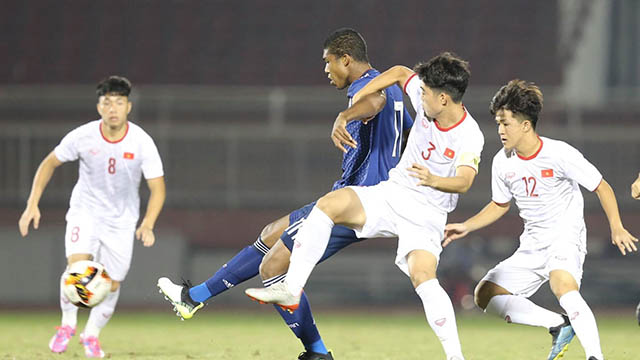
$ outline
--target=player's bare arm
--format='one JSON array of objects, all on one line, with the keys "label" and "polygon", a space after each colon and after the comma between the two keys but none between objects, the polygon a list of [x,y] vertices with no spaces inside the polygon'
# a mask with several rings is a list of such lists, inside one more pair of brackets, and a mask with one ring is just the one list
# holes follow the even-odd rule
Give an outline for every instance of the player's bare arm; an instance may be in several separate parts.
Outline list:
[{"label": "player's bare arm", "polygon": [[155,242],[155,237],[153,230],[156,221],[162,209],[166,195],[166,191],[164,177],[159,177],[151,179],[147,179],[147,184],[150,190],[150,197],[147,206],[146,212],[141,224],[136,231],[135,235],[137,239],[142,241],[145,247],[151,247]]},{"label": "player's bare arm", "polygon": [[611,231],[612,243],[619,248],[620,252],[624,255],[628,252],[637,251],[637,247],[635,243],[639,240],[633,236],[624,228],[620,218],[617,202],[613,190],[609,184],[603,179],[595,191],[600,201],[602,207],[608,219]]},{"label": "player's bare arm", "polygon": [[474,181],[476,174],[476,170],[468,166],[459,166],[456,170],[455,176],[451,177],[442,177],[432,174],[429,169],[422,165],[415,163],[409,168],[407,168],[410,176],[419,179],[418,185],[423,186],[428,186],[441,191],[449,193],[464,193],[468,191]]},{"label": "player's bare arm", "polygon": [[30,195],[28,199],[26,208],[21,216],[19,220],[19,231],[24,238],[28,233],[29,226],[32,220],[33,222],[34,229],[38,229],[40,218],[41,217],[38,205],[41,197],[56,168],[62,164],[55,155],[53,151],[41,162],[34,177]]},{"label": "player's bare arm", "polygon": [[353,103],[357,102],[364,97],[371,94],[376,93],[392,85],[396,85],[403,87],[406,82],[414,73],[410,68],[401,65],[397,65],[392,67],[375,78],[368,83],[353,96]]},{"label": "player's bare arm", "polygon": [[351,107],[339,113],[334,122],[331,138],[335,146],[342,151],[346,153],[347,151],[344,145],[356,148],[357,144],[346,129],[346,124],[352,121],[359,120],[366,124],[370,120],[384,108],[386,101],[386,96],[383,90],[379,92],[363,97],[360,101],[353,103]]},{"label": "player's bare arm", "polygon": [[462,223],[455,223],[447,224],[445,228],[444,240],[441,246],[445,247],[453,241],[464,237],[473,231],[480,229],[489,225],[500,219],[503,215],[507,213],[510,207],[510,203],[501,204],[491,201],[477,214]]},{"label": "player's bare arm", "polygon": [[639,172],[638,178],[632,183],[631,188],[631,196],[635,199],[636,199],[640,200],[640,174]]}]

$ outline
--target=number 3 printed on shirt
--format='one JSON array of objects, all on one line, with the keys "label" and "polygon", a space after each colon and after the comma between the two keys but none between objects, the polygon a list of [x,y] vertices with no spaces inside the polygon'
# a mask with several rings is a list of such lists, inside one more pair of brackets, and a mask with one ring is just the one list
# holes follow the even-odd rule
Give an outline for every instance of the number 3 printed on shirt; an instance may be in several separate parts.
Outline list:
[{"label": "number 3 printed on shirt", "polygon": [[109,159],[108,173],[111,174],[115,174],[116,170],[115,166],[116,164],[116,159],[112,157],[110,158]]},{"label": "number 3 printed on shirt", "polygon": [[430,147],[427,150],[428,152],[426,156],[425,155],[424,151],[422,151],[421,155],[424,160],[429,160],[430,156],[431,156],[431,152],[436,149],[435,145],[431,142],[429,142]]},{"label": "number 3 printed on shirt", "polygon": [[[537,183],[535,178],[533,177],[528,177],[530,178],[523,177],[522,180],[524,181],[526,190],[527,196],[532,197],[538,197],[538,194],[534,193],[535,189]],[[531,192],[529,192],[529,183],[533,183],[532,184]]]}]

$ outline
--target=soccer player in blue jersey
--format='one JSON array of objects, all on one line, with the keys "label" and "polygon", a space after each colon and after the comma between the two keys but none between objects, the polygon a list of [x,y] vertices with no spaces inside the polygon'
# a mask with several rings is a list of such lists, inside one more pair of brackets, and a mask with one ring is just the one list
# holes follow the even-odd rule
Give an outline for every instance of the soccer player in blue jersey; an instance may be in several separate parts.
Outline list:
[{"label": "soccer player in blue jersey", "polygon": [[[403,133],[411,128],[413,121],[403,105],[403,96],[400,88],[395,86],[373,94],[339,114],[335,120],[331,137],[334,143],[344,154],[342,166],[343,173],[341,178],[333,184],[333,190],[352,185],[373,185],[387,179],[389,170],[398,163],[402,145]],[[301,224],[313,207],[311,203],[267,225],[254,244],[246,247],[203,283],[192,287],[188,284],[176,285],[166,278],[160,278],[157,283],[161,291],[175,307],[181,317],[188,320],[209,299],[257,275],[264,255],[269,251],[269,257],[277,260],[268,262],[279,266],[262,269],[265,287],[282,281],[288,265],[292,240]],[[325,40],[323,50],[324,70],[333,85],[340,90],[347,88],[349,103],[356,92],[379,74],[369,63],[366,44],[362,36],[353,29],[338,29]],[[293,314],[276,307],[286,322],[305,347],[305,351],[297,359],[312,360],[334,359],[332,355],[326,348],[316,327],[306,296],[302,295],[298,310]],[[361,240],[348,228],[338,226],[333,229],[328,247],[320,262],[348,245]]]}]

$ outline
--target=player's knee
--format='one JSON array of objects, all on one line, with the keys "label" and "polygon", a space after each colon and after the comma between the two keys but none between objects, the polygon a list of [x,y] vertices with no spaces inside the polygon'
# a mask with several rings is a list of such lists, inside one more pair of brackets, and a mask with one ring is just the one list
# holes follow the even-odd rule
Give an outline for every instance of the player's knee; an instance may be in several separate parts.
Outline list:
[{"label": "player's knee", "polygon": [[423,283],[436,278],[435,273],[428,271],[415,271],[410,274],[410,279],[414,288],[416,288]]},{"label": "player's knee", "polygon": [[474,288],[474,303],[480,308],[485,310],[493,294],[489,291],[489,287],[487,286],[485,282],[481,282]]},{"label": "player's knee", "polygon": [[567,293],[573,291],[577,291],[578,289],[577,285],[572,281],[561,281],[554,283],[551,287],[551,289],[554,294],[558,299]]},{"label": "player's knee", "polygon": [[260,264],[259,271],[262,278],[264,280],[280,275],[286,272],[286,267],[283,263],[283,257],[276,251],[269,251],[265,256]]},{"label": "player's knee", "polygon": [[315,207],[323,212],[330,218],[335,222],[337,216],[340,212],[340,208],[338,200],[336,201],[337,198],[333,192],[325,195],[319,199],[316,203]]},{"label": "player's knee", "polygon": [[262,231],[260,235],[261,240],[267,247],[271,248],[273,247],[289,224],[288,216],[277,220],[265,226]]}]

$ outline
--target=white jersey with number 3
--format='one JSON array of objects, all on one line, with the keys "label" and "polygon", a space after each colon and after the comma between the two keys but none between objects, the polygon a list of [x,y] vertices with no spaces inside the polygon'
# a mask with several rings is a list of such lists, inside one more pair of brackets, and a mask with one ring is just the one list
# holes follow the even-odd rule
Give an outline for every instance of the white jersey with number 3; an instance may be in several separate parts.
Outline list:
[{"label": "white jersey with number 3", "polygon": [[75,214],[88,214],[114,226],[129,227],[136,224],[139,216],[140,201],[139,196],[139,186],[143,173],[146,180],[163,176],[163,167],[158,151],[151,137],[140,127],[130,122],[124,137],[117,141],[110,141],[105,138],[101,130],[101,120],[96,120],[76,128],[66,135],[54,151],[57,158],[62,162],[79,160],[79,177],[71,195],[70,206],[67,216]]},{"label": "white jersey with number 3", "polygon": [[586,251],[585,237],[578,234],[585,229],[583,210],[584,206],[579,184],[591,191],[595,191],[602,180],[602,175],[579,151],[563,141],[540,137],[541,146],[535,154],[527,158],[521,157],[514,151],[500,150],[494,157],[492,167],[492,201],[501,204],[507,203],[514,198],[525,227],[520,239],[522,249],[540,249],[551,245],[556,241],[575,243],[581,250]]},{"label": "white jersey with number 3", "polygon": [[416,118],[407,141],[407,145],[398,165],[389,172],[389,180],[400,184],[419,193],[417,196],[424,199],[444,212],[450,212],[455,209],[459,195],[455,193],[448,193],[426,186],[418,185],[418,179],[410,176],[408,169],[415,163],[425,166],[432,174],[442,177],[453,177],[456,173],[456,169],[460,166],[469,166],[477,172],[484,143],[484,137],[478,125],[471,115],[466,111],[460,121],[448,128],[442,128],[434,121],[429,120],[424,114],[421,96],[422,91],[420,87],[422,82],[415,73],[407,81],[403,88],[409,97],[416,112]]}]

